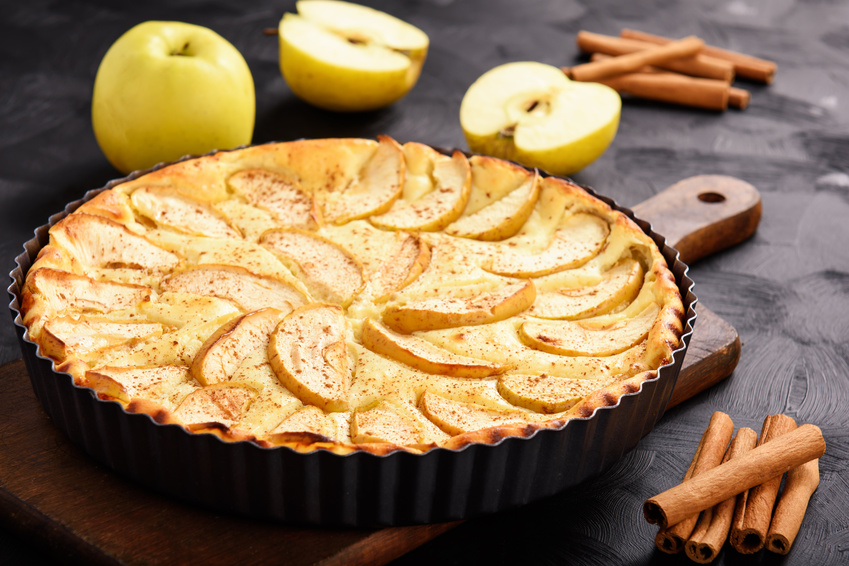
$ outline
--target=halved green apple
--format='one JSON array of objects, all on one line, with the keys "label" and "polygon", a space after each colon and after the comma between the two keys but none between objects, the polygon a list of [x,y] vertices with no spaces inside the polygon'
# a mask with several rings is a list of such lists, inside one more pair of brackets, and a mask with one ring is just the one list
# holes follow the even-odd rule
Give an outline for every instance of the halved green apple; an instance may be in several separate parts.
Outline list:
[{"label": "halved green apple", "polygon": [[320,108],[336,111],[359,111],[372,110],[390,105],[404,96],[417,82],[430,44],[427,35],[416,27],[390,15],[365,6],[334,0],[303,0],[297,3],[297,14],[286,13],[279,24],[279,61],[281,72],[292,91],[303,100]]},{"label": "halved green apple", "polygon": [[473,151],[511,160],[558,175],[570,175],[586,167],[603,154],[614,138],[618,128],[622,100],[616,91],[604,85],[572,81],[557,67],[535,62],[514,62],[495,67],[478,78],[467,91],[461,104],[460,120],[469,148]]}]

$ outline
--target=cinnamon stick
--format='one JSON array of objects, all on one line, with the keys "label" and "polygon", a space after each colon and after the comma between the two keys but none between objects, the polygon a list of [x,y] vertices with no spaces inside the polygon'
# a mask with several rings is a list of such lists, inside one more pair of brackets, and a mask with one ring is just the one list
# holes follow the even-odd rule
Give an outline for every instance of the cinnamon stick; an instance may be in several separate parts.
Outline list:
[{"label": "cinnamon stick", "polygon": [[729,105],[729,93],[728,84],[719,80],[688,77],[679,74],[663,72],[661,73],[633,73],[598,81],[621,93],[626,93],[639,98],[664,102],[711,110],[725,110]]},{"label": "cinnamon stick", "polygon": [[673,524],[779,475],[791,469],[823,455],[826,445],[820,429],[816,425],[805,424],[793,431],[754,448],[743,458],[737,458],[703,473],[644,502],[643,512],[647,521],[664,527]]},{"label": "cinnamon stick", "polygon": [[[685,544],[685,550],[688,557],[697,563],[706,564],[712,562],[719,553],[728,536],[735,508],[736,497],[731,497],[711,508],[704,511],[696,527]],[[723,464],[735,458],[739,458],[755,447],[758,436],[756,432],[750,428],[743,427],[739,429],[723,459]]]},{"label": "cinnamon stick", "polygon": [[[749,492],[741,517],[733,525],[730,538],[731,545],[739,552],[745,554],[752,554],[762,549],[764,545],[779,488],[781,483],[781,474],[754,486]],[[796,429],[796,423],[792,418],[782,414],[766,416],[758,443],[759,448]]]},{"label": "cinnamon stick", "polygon": [[661,46],[651,45],[644,49],[625,54],[605,60],[591,62],[573,67],[568,71],[568,76],[574,80],[589,82],[620,75],[634,71],[646,65],[662,65],[670,61],[692,56],[699,52],[704,45],[704,41],[694,36],[690,36],[681,40],[670,42]]},{"label": "cinnamon stick", "polygon": [[[775,62],[710,45],[706,45],[701,53],[706,56],[726,61],[732,64],[736,75],[740,77],[769,84],[773,81],[777,66]],[[623,29],[620,34],[622,38],[638,40],[660,45],[665,44],[673,40],[669,38],[631,29]]]},{"label": "cinnamon stick", "polygon": [[767,549],[773,552],[781,554],[787,554],[800,528],[810,497],[819,485],[819,468],[817,459],[788,471],[783,492],[777,506],[767,535],[766,544]]},{"label": "cinnamon stick", "polygon": [[[733,433],[734,427],[733,422],[727,414],[718,411],[713,414],[701,440],[688,471],[689,477],[685,474],[685,481],[719,465],[722,459]],[[683,520],[667,528],[661,528],[655,539],[656,546],[662,551],[671,554],[677,553],[684,549],[685,542],[692,532],[699,517],[699,513],[697,512]]]},{"label": "cinnamon stick", "polygon": [[742,110],[748,106],[750,99],[750,92],[744,89],[736,87],[729,87],[729,96],[728,103],[730,107]]},{"label": "cinnamon stick", "polygon": [[[734,67],[731,63],[699,53],[693,56],[669,60],[663,63],[655,63],[658,67],[692,76],[723,80],[730,83],[734,76]],[[586,53],[601,53],[609,55],[618,56],[640,51],[656,45],[648,42],[598,34],[582,30],[578,33],[576,38],[578,47]]]},{"label": "cinnamon stick", "polygon": [[[598,81],[621,93],[625,93],[638,98],[712,110],[724,110],[728,107],[743,109],[747,108],[750,98],[750,93],[744,89],[733,87],[727,82],[715,79],[698,78],[662,70],[653,66],[645,66],[632,73]],[[591,56],[591,61],[599,61],[612,57],[604,54],[596,53]]]}]

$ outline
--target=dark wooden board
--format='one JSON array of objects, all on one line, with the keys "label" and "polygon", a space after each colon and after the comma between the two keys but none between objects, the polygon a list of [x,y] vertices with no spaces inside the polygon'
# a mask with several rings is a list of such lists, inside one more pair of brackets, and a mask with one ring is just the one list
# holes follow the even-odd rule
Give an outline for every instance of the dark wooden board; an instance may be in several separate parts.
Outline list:
[{"label": "dark wooden board", "polygon": [[[219,514],[175,501],[120,477],[96,463],[76,447],[51,423],[36,400],[22,359],[0,367],[0,481],[0,514],[7,527],[36,542],[54,557],[92,564],[238,564],[242,566],[283,562],[290,565],[384,564],[452,528],[456,523],[360,530],[300,528]],[[698,323],[670,407],[727,377],[739,358],[739,340],[733,328],[708,310],[700,307]]]},{"label": "dark wooden board", "polygon": [[667,241],[678,250],[681,261],[689,265],[703,258],[745,241],[755,234],[762,215],[762,206],[759,192],[754,186],[740,179],[725,175],[698,175],[681,180],[632,208],[638,217],[651,223],[654,230],[666,237]]}]

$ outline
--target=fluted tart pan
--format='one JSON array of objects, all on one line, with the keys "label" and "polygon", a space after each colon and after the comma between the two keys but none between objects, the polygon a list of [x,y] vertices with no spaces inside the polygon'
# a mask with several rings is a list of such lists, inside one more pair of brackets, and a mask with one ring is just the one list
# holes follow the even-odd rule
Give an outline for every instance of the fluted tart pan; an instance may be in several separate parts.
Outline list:
[{"label": "fluted tart pan", "polygon": [[193,434],[177,424],[159,424],[149,414],[128,412],[121,403],[100,399],[92,389],[76,385],[70,374],[58,371],[53,360],[41,354],[37,345],[29,339],[21,317],[22,290],[27,273],[48,240],[49,228],[102,192],[151,172],[141,171],[91,191],[40,226],[16,259],[17,267],[11,272],[10,307],[35,395],[52,421],[77,445],[101,464],[150,488],[214,510],[294,523],[330,526],[379,526],[451,521],[515,507],[567,490],[608,469],[654,427],[671,397],[693,328],[696,300],[686,266],[663,238],[626,208],[584,186],[588,193],[629,217],[657,244],[679,286],[685,311],[684,332],[670,362],[658,368],[657,377],[641,382],[638,390],[618,396],[614,405],[597,407],[589,417],[573,417],[557,428],[540,428],[526,436],[508,436],[492,443],[469,443],[457,448],[436,447],[420,453],[398,450],[381,455],[363,450],[342,454],[322,449],[305,452],[286,446],[265,446],[249,441],[225,441],[213,434]]}]

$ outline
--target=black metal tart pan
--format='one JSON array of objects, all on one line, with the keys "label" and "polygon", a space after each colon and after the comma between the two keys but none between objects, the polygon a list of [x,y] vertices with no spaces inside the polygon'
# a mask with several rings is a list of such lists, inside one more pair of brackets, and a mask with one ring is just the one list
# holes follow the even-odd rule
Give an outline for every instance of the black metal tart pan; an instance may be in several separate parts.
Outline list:
[{"label": "black metal tart pan", "polygon": [[[656,379],[643,382],[639,392],[622,395],[616,405],[598,408],[589,418],[574,418],[558,429],[542,429],[527,437],[508,437],[495,444],[471,444],[459,449],[436,448],[420,455],[401,451],[379,456],[364,451],[341,455],[322,450],[302,454],[287,447],[265,448],[249,441],[225,442],[210,434],[191,434],[179,426],[158,424],[147,414],[129,413],[117,402],[100,400],[92,389],[77,386],[69,374],[56,371],[53,361],[41,355],[35,343],[28,340],[19,309],[23,282],[40,249],[47,244],[50,227],[100,192],[150,171],[141,171],[91,191],[37,228],[11,271],[10,308],[34,391],[48,417],[77,445],[98,462],[149,488],[215,511],[304,525],[371,527],[451,521],[509,509],[567,490],[608,469],[647,434],[661,417],[675,385],[696,318],[693,284],[677,254],[645,221],[634,220],[657,243],[667,261],[681,291],[686,313],[681,345],[673,354],[672,362],[660,368]],[[634,219],[633,212],[587,188],[588,192]]]}]

